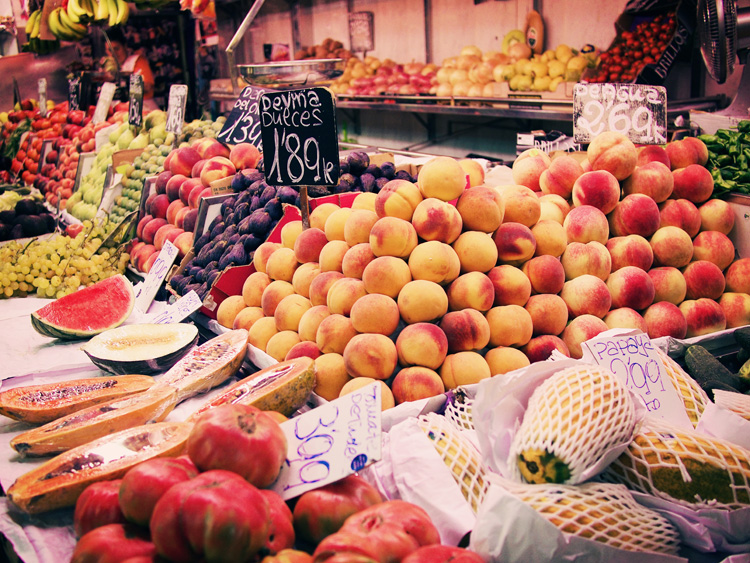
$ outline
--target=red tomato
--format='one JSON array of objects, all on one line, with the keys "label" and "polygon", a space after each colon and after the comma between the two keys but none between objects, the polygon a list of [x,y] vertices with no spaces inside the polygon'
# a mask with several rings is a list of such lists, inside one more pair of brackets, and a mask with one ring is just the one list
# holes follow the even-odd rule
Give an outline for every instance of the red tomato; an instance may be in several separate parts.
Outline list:
[{"label": "red tomato", "polygon": [[109,524],[126,522],[119,505],[118,496],[121,480],[92,483],[84,490],[77,500],[74,512],[74,533],[80,538],[92,529]]}]

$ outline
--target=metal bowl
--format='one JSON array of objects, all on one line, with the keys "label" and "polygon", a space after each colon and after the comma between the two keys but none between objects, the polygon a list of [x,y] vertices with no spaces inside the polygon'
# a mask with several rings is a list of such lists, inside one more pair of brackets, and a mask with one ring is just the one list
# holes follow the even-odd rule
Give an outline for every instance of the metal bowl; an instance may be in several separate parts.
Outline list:
[{"label": "metal bowl", "polygon": [[290,88],[316,86],[328,84],[335,78],[343,74],[346,64],[345,59],[310,59],[304,60],[237,65],[238,72],[246,82],[252,85],[274,88]]}]

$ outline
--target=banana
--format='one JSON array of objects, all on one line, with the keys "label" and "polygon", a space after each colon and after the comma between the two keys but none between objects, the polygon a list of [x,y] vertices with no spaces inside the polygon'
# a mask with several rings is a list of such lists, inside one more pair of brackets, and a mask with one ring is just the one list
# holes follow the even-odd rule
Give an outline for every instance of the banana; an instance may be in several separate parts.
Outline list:
[{"label": "banana", "polygon": [[116,25],[116,21],[119,9],[118,10],[117,0],[108,0],[108,25],[111,27]]},{"label": "banana", "polygon": [[48,26],[50,31],[56,38],[66,40],[67,38],[66,34],[61,31],[61,24],[59,18],[59,13],[62,8],[59,7],[52,10],[49,15],[48,20]]},{"label": "banana", "polygon": [[123,0],[118,0],[118,11],[116,19],[116,24],[120,25],[126,23],[129,17],[130,10],[127,1]]},{"label": "banana", "polygon": [[99,11],[99,1],[97,0],[84,0],[89,3],[92,10],[91,19],[93,21],[97,21],[97,15]]},{"label": "banana", "polygon": [[84,25],[79,23],[73,22],[70,18],[66,10],[61,9],[59,13],[61,26],[64,32],[69,33],[72,41],[80,41],[86,34],[88,28]]},{"label": "banana", "polygon": [[95,8],[92,0],[80,0],[80,4],[85,13],[87,20],[89,21],[93,19],[95,14]]},{"label": "banana", "polygon": [[109,15],[108,12],[108,0],[98,0],[97,12],[95,19],[98,21],[103,21],[108,20]]},{"label": "banana", "polygon": [[75,23],[80,23],[81,19],[82,12],[76,0],[68,0],[67,6],[65,9],[67,13],[70,20]]},{"label": "banana", "polygon": [[41,14],[41,10],[37,11],[39,12],[38,16],[34,19],[34,24],[31,30],[31,37],[34,38],[38,38],[40,32]]},{"label": "banana", "polygon": [[41,10],[35,10],[30,14],[25,27],[25,32],[28,37],[31,37],[31,33],[33,29],[35,23],[41,15]]}]

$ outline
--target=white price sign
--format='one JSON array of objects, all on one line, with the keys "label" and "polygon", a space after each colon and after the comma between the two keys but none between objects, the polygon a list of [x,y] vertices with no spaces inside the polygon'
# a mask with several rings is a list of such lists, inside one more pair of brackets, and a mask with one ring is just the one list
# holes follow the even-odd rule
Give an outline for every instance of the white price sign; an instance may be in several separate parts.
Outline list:
[{"label": "white price sign", "polygon": [[173,84],[170,88],[168,102],[167,120],[166,129],[169,132],[173,132],[177,134],[181,133],[183,125],[185,113],[188,91],[187,85],[183,84]]},{"label": "white price sign", "polygon": [[48,112],[47,105],[47,78],[40,78],[38,81],[38,104],[40,112],[41,117],[46,117]]},{"label": "white price sign", "polygon": [[113,100],[116,89],[115,83],[106,82],[101,86],[100,95],[91,121],[95,124],[105,121]]},{"label": "white price sign", "polygon": [[136,306],[141,312],[146,312],[150,306],[166,276],[169,270],[177,257],[179,252],[177,247],[169,241],[165,241],[164,245],[153,264],[144,281],[137,285]]},{"label": "white price sign", "polygon": [[169,324],[178,323],[201,308],[202,302],[197,293],[193,289],[185,295],[181,297],[165,310],[154,317],[151,322],[155,324]]},{"label": "white price sign", "polygon": [[281,424],[288,442],[287,456],[279,476],[271,488],[286,500],[296,497],[305,492],[339,480],[362,469],[368,464],[381,458],[381,408],[380,383],[376,382],[293,418]]}]

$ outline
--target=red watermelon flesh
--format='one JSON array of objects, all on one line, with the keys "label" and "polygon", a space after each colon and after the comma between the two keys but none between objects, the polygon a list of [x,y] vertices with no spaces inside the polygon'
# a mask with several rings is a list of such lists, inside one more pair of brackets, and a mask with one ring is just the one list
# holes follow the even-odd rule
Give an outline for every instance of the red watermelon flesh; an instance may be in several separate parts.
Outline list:
[{"label": "red watermelon flesh", "polygon": [[115,275],[56,300],[35,311],[31,316],[32,325],[41,334],[55,338],[67,339],[84,338],[98,334],[105,330],[117,327],[127,319],[133,308],[135,301],[135,294],[131,283],[122,275]]}]

